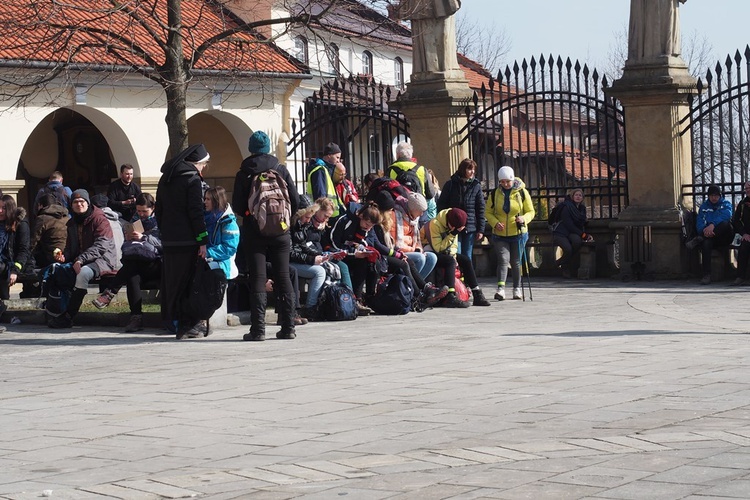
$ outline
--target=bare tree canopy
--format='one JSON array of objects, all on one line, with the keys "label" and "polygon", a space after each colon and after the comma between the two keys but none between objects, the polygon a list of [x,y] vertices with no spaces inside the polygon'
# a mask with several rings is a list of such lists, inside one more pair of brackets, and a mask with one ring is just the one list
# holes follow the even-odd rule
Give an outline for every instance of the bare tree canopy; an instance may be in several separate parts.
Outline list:
[{"label": "bare tree canopy", "polygon": [[507,63],[505,59],[511,48],[512,44],[506,32],[495,22],[477,22],[462,15],[460,10],[456,20],[456,28],[457,48],[458,52],[479,63],[494,75]]}]

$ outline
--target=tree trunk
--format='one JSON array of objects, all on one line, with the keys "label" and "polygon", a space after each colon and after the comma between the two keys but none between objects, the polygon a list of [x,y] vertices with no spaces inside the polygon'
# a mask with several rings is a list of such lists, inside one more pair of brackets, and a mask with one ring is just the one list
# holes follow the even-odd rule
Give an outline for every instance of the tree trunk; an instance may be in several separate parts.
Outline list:
[{"label": "tree trunk", "polygon": [[165,119],[168,130],[168,135],[170,143],[170,158],[188,147],[188,133],[186,113],[187,90],[189,79],[189,72],[188,63],[185,59],[183,51],[181,0],[168,0],[168,25],[170,29],[167,41],[166,60],[161,72],[164,77],[162,81],[167,100],[167,111]]}]

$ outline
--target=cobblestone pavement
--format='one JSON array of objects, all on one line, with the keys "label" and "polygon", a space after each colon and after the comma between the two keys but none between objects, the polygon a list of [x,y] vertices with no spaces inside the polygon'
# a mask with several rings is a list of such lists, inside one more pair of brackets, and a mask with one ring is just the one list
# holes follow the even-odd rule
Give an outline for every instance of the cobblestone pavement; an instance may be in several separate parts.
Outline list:
[{"label": "cobblestone pavement", "polygon": [[[241,342],[247,327],[227,328],[205,339],[178,342],[151,330],[129,335],[88,327],[62,333],[28,325],[10,325],[0,337],[0,498],[107,498],[410,499],[694,499],[750,497],[750,353],[746,288],[676,282],[636,283],[536,280],[532,300],[495,302],[490,307],[461,310],[438,309],[400,317],[368,317],[345,323],[313,323],[299,328],[296,341],[275,340],[273,326],[265,343]],[[486,281],[487,296],[494,292]]]}]

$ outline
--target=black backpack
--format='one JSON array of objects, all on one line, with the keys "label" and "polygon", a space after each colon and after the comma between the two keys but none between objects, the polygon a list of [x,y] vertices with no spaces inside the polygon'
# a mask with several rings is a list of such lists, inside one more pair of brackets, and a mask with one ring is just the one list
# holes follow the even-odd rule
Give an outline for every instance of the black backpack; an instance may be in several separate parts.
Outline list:
[{"label": "black backpack", "polygon": [[554,231],[557,226],[560,222],[562,213],[564,206],[564,202],[558,202],[553,208],[548,215],[547,221],[550,231]]},{"label": "black backpack", "polygon": [[678,205],[678,211],[681,224],[681,229],[684,243],[693,239],[697,234],[696,222],[697,216],[695,210],[690,210],[681,205]]},{"label": "black backpack", "polygon": [[51,317],[58,317],[66,312],[76,280],[76,275],[72,267],[72,263],[55,263],[43,269],[42,278],[42,290],[41,294],[45,299],[43,306],[47,314]]},{"label": "black backpack", "polygon": [[214,313],[222,305],[227,287],[227,280],[226,275],[222,269],[218,268],[211,268],[208,262],[202,258],[198,258],[194,275],[190,287],[189,297],[187,303],[188,311],[186,311],[190,317],[201,320],[208,320]]},{"label": "black backpack", "polygon": [[358,315],[358,311],[356,305],[356,298],[352,290],[346,286],[339,283],[326,283],[320,293],[316,308],[317,318],[329,321],[348,321],[356,319]]},{"label": "black backpack", "polygon": [[413,297],[415,292],[410,280],[407,276],[400,274],[390,274],[385,277],[377,286],[375,295],[369,300],[367,305],[373,309],[377,314],[390,315],[399,315],[406,314],[411,310]]},{"label": "black backpack", "polygon": [[52,194],[57,200],[58,204],[66,208],[69,208],[70,202],[68,195],[62,185],[52,187],[47,184],[42,187],[42,192],[44,195],[48,194]]},{"label": "black backpack", "polygon": [[396,180],[404,187],[405,187],[411,191],[419,193],[424,195],[425,193],[424,188],[421,181],[415,171],[417,167],[415,169],[407,170],[403,170],[397,175]]}]

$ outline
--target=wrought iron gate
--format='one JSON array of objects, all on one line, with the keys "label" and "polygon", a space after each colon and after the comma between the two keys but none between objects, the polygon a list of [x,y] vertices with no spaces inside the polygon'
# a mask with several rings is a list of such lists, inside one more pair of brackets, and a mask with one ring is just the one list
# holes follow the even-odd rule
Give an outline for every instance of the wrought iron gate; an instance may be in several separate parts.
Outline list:
[{"label": "wrought iron gate", "polygon": [[342,160],[352,181],[359,185],[361,180],[367,173],[384,170],[390,163],[393,156],[393,148],[399,141],[408,139],[408,123],[402,114],[388,107],[388,103],[392,100],[392,87],[377,83],[370,78],[351,77],[339,78],[326,83],[305,102],[292,122],[292,136],[288,144],[287,159],[288,167],[294,169],[302,192],[306,181],[305,169],[309,161],[321,156],[325,145],[330,142],[336,142],[342,150]]},{"label": "wrought iron gate", "polygon": [[500,166],[511,165],[517,176],[523,179],[535,203],[539,219],[546,218],[548,211],[572,187],[584,188],[590,218],[615,218],[627,204],[624,115],[618,102],[604,95],[603,89],[609,85],[607,79],[579,63],[550,56],[514,64],[489,80],[489,87],[483,85],[480,92],[474,96],[473,105],[466,108],[468,124],[462,131],[463,141],[469,140],[472,156],[479,165],[477,176],[487,190],[497,187],[497,171]]}]

